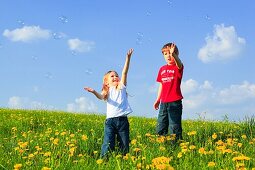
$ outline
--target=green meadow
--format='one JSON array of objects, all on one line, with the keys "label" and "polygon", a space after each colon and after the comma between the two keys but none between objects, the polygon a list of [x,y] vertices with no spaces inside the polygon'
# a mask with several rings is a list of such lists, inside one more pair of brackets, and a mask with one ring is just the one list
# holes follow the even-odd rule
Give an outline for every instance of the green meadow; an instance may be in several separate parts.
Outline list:
[{"label": "green meadow", "polygon": [[238,122],[231,122],[227,120],[221,121],[206,121],[201,119],[193,120],[183,120],[183,140],[173,145],[174,136],[155,136],[156,119],[139,117],[129,116],[130,128],[130,152],[126,155],[122,155],[117,152],[113,152],[107,160],[99,159],[100,151],[102,142],[105,116],[100,114],[75,114],[66,112],[38,110],[22,110],[0,109],[0,169],[7,170],[16,169],[33,170],[31,169],[48,170],[95,169],[95,170],[116,169],[161,169],[159,170],[178,169],[182,170],[191,169],[251,169],[255,170],[255,119],[251,118]]}]

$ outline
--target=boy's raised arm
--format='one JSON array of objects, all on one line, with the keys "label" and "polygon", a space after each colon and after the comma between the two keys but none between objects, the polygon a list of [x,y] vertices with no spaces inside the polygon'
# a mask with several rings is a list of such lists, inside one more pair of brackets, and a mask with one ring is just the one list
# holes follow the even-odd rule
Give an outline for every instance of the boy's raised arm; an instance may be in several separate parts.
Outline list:
[{"label": "boy's raised arm", "polygon": [[122,72],[121,81],[126,87],[127,81],[127,76],[129,68],[130,59],[132,54],[134,50],[131,48],[127,53],[125,62]]}]

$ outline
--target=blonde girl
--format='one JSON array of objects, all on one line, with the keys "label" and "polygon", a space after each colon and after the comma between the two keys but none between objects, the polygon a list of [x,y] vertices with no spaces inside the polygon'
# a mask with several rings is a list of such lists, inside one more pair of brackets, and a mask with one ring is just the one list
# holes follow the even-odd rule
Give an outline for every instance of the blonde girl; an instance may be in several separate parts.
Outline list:
[{"label": "blonde girl", "polygon": [[89,92],[95,95],[98,99],[106,101],[107,105],[106,117],[104,131],[104,139],[101,150],[101,157],[104,157],[110,151],[114,151],[115,146],[115,142],[116,136],[119,145],[119,149],[122,153],[124,155],[129,152],[129,124],[127,116],[129,114],[133,111],[132,110],[128,102],[128,98],[126,90],[127,80],[127,76],[129,68],[130,59],[134,49],[130,49],[127,53],[124,67],[123,68],[121,78],[119,76],[117,72],[113,70],[108,71],[103,78],[103,84],[101,93],[99,93],[95,90],[89,87],[85,87],[84,89]]}]

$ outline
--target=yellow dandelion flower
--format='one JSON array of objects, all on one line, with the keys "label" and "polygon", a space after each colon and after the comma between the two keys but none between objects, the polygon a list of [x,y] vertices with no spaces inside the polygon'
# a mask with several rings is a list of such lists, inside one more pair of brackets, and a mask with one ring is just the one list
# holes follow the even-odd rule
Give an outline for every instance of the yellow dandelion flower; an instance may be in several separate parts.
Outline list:
[{"label": "yellow dandelion flower", "polygon": [[182,152],[179,152],[177,156],[179,158],[183,157],[182,156]]},{"label": "yellow dandelion flower", "polygon": [[143,164],[139,163],[136,165],[137,169],[142,169],[142,165]]},{"label": "yellow dandelion flower", "polygon": [[191,150],[193,150],[197,147],[194,145],[190,145],[189,148]]},{"label": "yellow dandelion flower", "polygon": [[21,168],[22,166],[22,164],[15,164],[14,167],[14,169],[18,169],[17,170]]},{"label": "yellow dandelion flower", "polygon": [[243,145],[242,143],[238,143],[237,145],[240,149]]},{"label": "yellow dandelion flower", "polygon": [[217,164],[215,162],[208,162],[208,167],[213,167]]},{"label": "yellow dandelion flower", "polygon": [[217,138],[217,134],[215,132],[212,136],[212,139],[216,139]]},{"label": "yellow dandelion flower", "polygon": [[54,145],[58,145],[59,141],[58,137],[57,139],[56,137],[53,141],[53,142]]},{"label": "yellow dandelion flower", "polygon": [[246,160],[250,160],[250,158],[246,156],[242,155],[240,156],[235,157],[231,160],[236,161],[241,161]]},{"label": "yellow dandelion flower", "polygon": [[84,141],[88,140],[88,139],[87,135],[82,135],[82,140]]},{"label": "yellow dandelion flower", "polygon": [[94,154],[97,154],[99,152],[97,151],[93,151]]},{"label": "yellow dandelion flower", "polygon": [[44,156],[47,157],[51,156],[51,152],[46,152],[45,151]]},{"label": "yellow dandelion flower", "polygon": [[59,135],[63,136],[67,134],[67,132],[63,132]]},{"label": "yellow dandelion flower", "polygon": [[203,148],[201,148],[197,151],[201,154],[205,154],[206,153],[205,148],[201,147]]},{"label": "yellow dandelion flower", "polygon": [[95,162],[100,165],[101,164],[103,163],[103,159],[99,159]]},{"label": "yellow dandelion flower", "polygon": [[33,158],[34,156],[34,154],[30,154],[29,153],[28,158]]},{"label": "yellow dandelion flower", "polygon": [[45,167],[43,167],[42,170],[51,170],[51,168]]},{"label": "yellow dandelion flower", "polygon": [[160,146],[159,150],[162,151],[166,150],[166,148],[162,146]]},{"label": "yellow dandelion flower", "polygon": [[133,150],[134,152],[138,152],[142,150],[139,148],[134,148]]},{"label": "yellow dandelion flower", "polygon": [[12,127],[12,131],[14,132],[17,131],[17,127]]},{"label": "yellow dandelion flower", "polygon": [[124,156],[123,157],[124,160],[128,160],[129,156],[129,154],[127,154]]},{"label": "yellow dandelion flower", "polygon": [[75,135],[76,134],[70,134],[70,136],[72,139]]},{"label": "yellow dandelion flower", "polygon": [[190,136],[193,136],[197,134],[197,132],[196,131],[192,131],[187,133],[189,137]]},{"label": "yellow dandelion flower", "polygon": [[247,139],[247,136],[245,135],[240,136],[244,139]]},{"label": "yellow dandelion flower", "polygon": [[152,135],[150,133],[146,133],[145,135],[146,137],[150,137]]},{"label": "yellow dandelion flower", "polygon": [[136,138],[135,140],[134,138],[131,142],[132,145],[135,145],[137,142]]}]

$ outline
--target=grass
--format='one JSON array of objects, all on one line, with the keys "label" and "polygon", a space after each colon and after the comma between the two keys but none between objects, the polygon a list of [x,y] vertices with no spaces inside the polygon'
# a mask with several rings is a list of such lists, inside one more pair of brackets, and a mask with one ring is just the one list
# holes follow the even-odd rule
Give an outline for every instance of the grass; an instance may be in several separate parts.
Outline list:
[{"label": "grass", "polygon": [[183,120],[183,134],[184,140],[176,145],[170,144],[174,136],[155,136],[156,119],[129,116],[131,138],[129,154],[122,156],[116,152],[111,155],[107,161],[103,160],[99,158],[102,141],[105,116],[96,114],[74,114],[65,112],[38,110],[22,110],[0,109],[0,169],[41,169],[45,170],[50,169],[78,169],[130,169],[245,169],[255,169],[255,118],[248,118],[241,122],[235,122],[223,121]]}]

